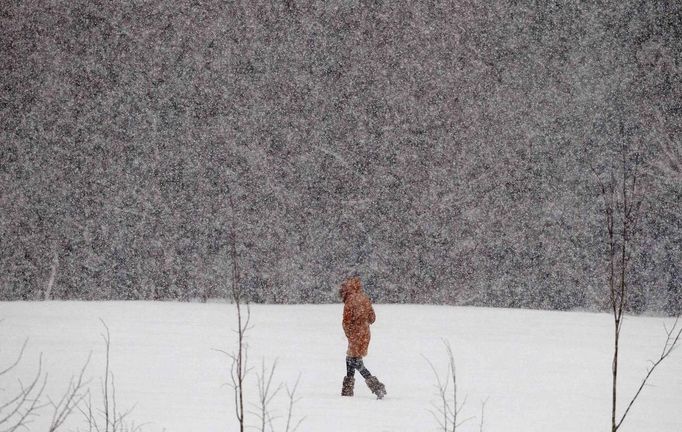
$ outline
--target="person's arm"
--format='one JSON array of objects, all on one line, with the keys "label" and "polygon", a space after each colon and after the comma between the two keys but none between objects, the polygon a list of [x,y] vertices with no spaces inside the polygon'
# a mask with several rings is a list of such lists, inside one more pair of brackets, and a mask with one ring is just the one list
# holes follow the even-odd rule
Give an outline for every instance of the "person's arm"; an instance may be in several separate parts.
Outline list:
[{"label": "person's arm", "polygon": [[371,302],[368,298],[367,302],[368,306],[368,321],[371,325],[372,324],[375,322],[376,318],[376,316]]},{"label": "person's arm", "polygon": [[347,338],[351,336],[349,334],[350,332],[350,327],[352,320],[352,311],[347,302],[346,304],[344,304],[343,316],[342,325],[344,332]]}]

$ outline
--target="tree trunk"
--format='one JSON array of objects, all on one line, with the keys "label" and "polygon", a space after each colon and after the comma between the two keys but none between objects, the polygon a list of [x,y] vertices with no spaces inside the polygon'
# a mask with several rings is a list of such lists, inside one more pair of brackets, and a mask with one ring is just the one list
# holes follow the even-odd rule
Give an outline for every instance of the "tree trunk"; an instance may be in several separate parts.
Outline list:
[{"label": "tree trunk", "polygon": [[52,291],[55,282],[57,270],[59,264],[59,260],[57,248],[55,247],[53,252],[53,256],[50,273],[49,279],[48,279],[45,291],[44,300],[47,301],[51,299]]}]

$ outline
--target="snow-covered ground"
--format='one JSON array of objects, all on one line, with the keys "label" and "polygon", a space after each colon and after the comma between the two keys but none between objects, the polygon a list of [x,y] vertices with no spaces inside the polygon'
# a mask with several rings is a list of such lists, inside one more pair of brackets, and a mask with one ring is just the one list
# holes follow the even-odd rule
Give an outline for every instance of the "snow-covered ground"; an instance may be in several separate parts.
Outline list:
[{"label": "snow-covered ground", "polygon": [[[252,305],[252,327],[247,336],[250,364],[254,369],[249,376],[247,397],[255,402],[257,370],[278,360],[274,380],[292,386],[300,373],[299,400],[293,411],[294,419],[305,418],[298,431],[435,431],[439,428],[430,411],[437,400],[434,375],[425,357],[444,375],[448,362],[443,340],[451,343],[457,365],[458,397],[465,402],[459,418],[472,418],[459,427],[459,431],[480,431],[482,401],[486,401],[482,425],[485,432],[534,431],[607,431],[610,426],[610,383],[612,320],[607,314],[406,305],[375,305],[377,316],[366,366],[385,383],[389,394],[385,400],[375,400],[358,375],[355,398],[339,397],[344,370],[345,340],[340,325],[342,306],[336,305]],[[10,374],[0,377],[0,406],[10,395],[18,377],[27,383],[35,374],[40,353],[49,379],[45,394],[57,399],[92,351],[92,359],[87,369],[93,395],[98,398],[105,357],[100,317],[108,324],[111,334],[111,367],[114,374],[119,411],[135,406],[129,417],[149,432],[237,431],[229,375],[229,360],[217,350],[232,351],[235,347],[235,311],[233,305],[135,302],[59,302],[25,303],[0,303],[0,370],[12,363],[26,337],[30,340],[22,361]],[[635,432],[682,432],[682,348],[662,364],[644,390],[621,430]],[[628,317],[623,327],[620,378],[621,407],[625,406],[647,370],[649,360],[657,359],[665,339],[664,324],[671,325],[673,320],[647,317]],[[274,427],[284,432],[287,398],[283,391],[273,400]],[[50,407],[45,407],[29,426],[30,431],[43,431],[51,417]],[[81,413],[75,413],[67,430],[82,429]],[[247,421],[255,426],[257,419],[252,415]]]}]

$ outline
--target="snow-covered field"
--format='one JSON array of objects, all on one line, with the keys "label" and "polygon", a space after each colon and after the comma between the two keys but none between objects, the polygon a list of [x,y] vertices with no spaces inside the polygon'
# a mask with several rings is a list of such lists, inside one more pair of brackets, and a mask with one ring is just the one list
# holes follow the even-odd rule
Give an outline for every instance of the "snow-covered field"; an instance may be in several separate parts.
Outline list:
[{"label": "snow-covered field", "polygon": [[[252,329],[248,332],[249,362],[254,369],[249,376],[247,398],[256,402],[256,375],[263,359],[268,366],[278,359],[274,380],[292,386],[300,373],[299,400],[293,411],[294,419],[305,418],[298,431],[435,431],[439,428],[430,411],[437,400],[434,375],[425,357],[431,360],[443,376],[448,365],[443,339],[451,343],[457,365],[458,397],[465,402],[459,418],[472,418],[457,429],[461,431],[480,431],[482,401],[486,401],[482,427],[485,432],[534,431],[605,431],[610,429],[610,383],[612,320],[606,314],[406,305],[375,305],[377,316],[365,365],[387,385],[388,398],[378,401],[371,394],[357,374],[355,398],[339,397],[344,372],[345,340],[340,325],[342,305],[252,305]],[[41,352],[48,381],[45,394],[57,399],[92,351],[92,359],[87,369],[93,396],[98,397],[105,356],[100,317],[108,324],[111,334],[111,368],[114,374],[119,411],[135,406],[128,418],[152,432],[235,431],[236,425],[229,376],[229,360],[217,350],[232,351],[235,347],[236,314],[233,305],[135,302],[59,302],[25,303],[0,303],[0,371],[13,362],[25,338],[30,339],[21,364],[9,374],[0,377],[0,406],[11,394],[18,377],[27,383],[35,374]],[[682,348],[662,364],[644,390],[621,430],[635,432],[682,432]],[[647,369],[648,361],[658,358],[665,338],[664,324],[673,324],[668,318],[628,317],[623,327],[620,390],[622,408],[626,405]],[[274,430],[284,431],[287,397],[283,391],[273,400]],[[45,407],[29,426],[30,431],[44,431],[51,418],[50,407]],[[75,413],[67,430],[82,426],[81,413]],[[248,420],[254,426],[258,420],[252,415]]]}]

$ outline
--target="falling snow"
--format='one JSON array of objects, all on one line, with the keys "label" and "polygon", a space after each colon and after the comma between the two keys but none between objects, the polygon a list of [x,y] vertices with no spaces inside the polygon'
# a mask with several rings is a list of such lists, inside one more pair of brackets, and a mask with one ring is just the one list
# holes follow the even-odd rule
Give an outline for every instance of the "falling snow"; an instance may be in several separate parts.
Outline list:
[{"label": "falling snow", "polygon": [[233,216],[243,287],[252,302],[296,303],[337,301],[337,285],[348,272],[359,271],[374,302],[428,303],[556,309],[601,309],[604,305],[606,231],[599,182],[621,172],[624,153],[627,172],[639,175],[642,210],[629,272],[632,290],[629,306],[633,311],[679,312],[682,307],[682,108],[682,3],[660,1],[462,2],[302,1],[264,2],[26,0],[2,3],[0,15],[0,299],[204,299],[227,296],[231,276],[230,235]]}]

